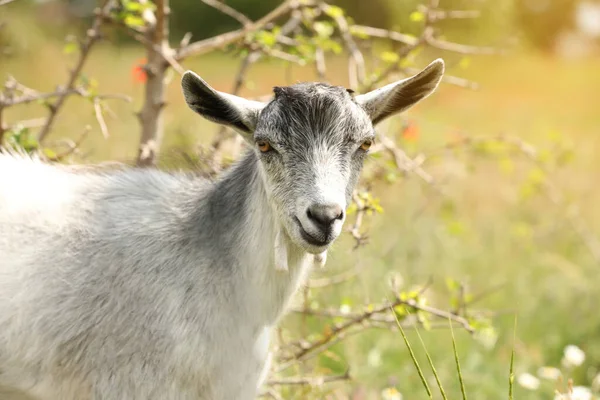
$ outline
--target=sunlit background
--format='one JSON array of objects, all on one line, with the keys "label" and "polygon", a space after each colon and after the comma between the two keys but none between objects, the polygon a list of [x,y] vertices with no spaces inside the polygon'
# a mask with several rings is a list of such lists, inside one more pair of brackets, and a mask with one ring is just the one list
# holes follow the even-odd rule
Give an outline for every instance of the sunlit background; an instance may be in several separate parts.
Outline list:
[{"label": "sunlit background", "polygon": [[[373,183],[372,192],[379,200],[384,212],[370,216],[365,226],[370,242],[355,251],[349,234],[332,250],[326,271],[314,273],[315,278],[353,271],[356,277],[327,290],[313,290],[311,301],[318,305],[346,309],[381,301],[393,275],[406,289],[432,281],[430,303],[451,308],[457,285],[461,284],[473,309],[489,310],[493,329],[484,329],[476,337],[455,329],[469,399],[506,399],[511,349],[515,348],[516,399],[553,399],[557,383],[554,367],[578,386],[600,391],[600,80],[600,1],[552,0],[440,0],[440,9],[481,11],[480,18],[448,20],[441,24],[446,41],[497,48],[501,54],[462,54],[431,48],[414,55],[414,67],[422,67],[438,56],[446,59],[448,75],[469,80],[460,85],[444,82],[438,92],[413,109],[382,126],[412,158],[424,160],[422,166],[443,188],[443,196],[416,174],[390,173]],[[92,128],[78,155],[81,162],[130,161],[136,157],[140,131],[135,113],[140,110],[144,86],[144,48],[115,28],[92,53],[83,73],[104,93],[122,93],[133,97],[133,102],[107,101],[106,123],[109,137],[103,137],[92,108],[83,99],[71,98],[58,118],[50,139],[76,138],[87,124]],[[0,7],[0,81],[12,76],[22,84],[40,91],[52,91],[66,80],[76,58],[69,44],[90,26],[96,2],[88,0],[16,0]],[[335,346],[318,361],[320,370],[337,374],[349,368],[355,380],[335,385],[331,399],[420,399],[426,396],[399,332],[372,329]],[[165,136],[159,165],[166,168],[180,167],[181,152],[193,153],[202,145],[208,145],[219,128],[192,113],[183,102],[177,73],[171,70],[165,112]],[[421,28],[417,0],[343,0],[331,2],[343,8],[356,24],[378,27],[417,36]],[[194,41],[239,28],[239,23],[197,0],[172,0],[170,21],[172,46],[190,32]],[[313,66],[300,66],[280,60],[265,59],[252,66],[240,94],[249,97],[268,95],[273,86],[318,79]],[[219,90],[231,91],[242,56],[229,48],[182,62]],[[452,400],[460,396],[449,331],[445,327],[420,332]],[[41,103],[5,109],[5,124],[21,121],[34,131],[47,112]],[[226,0],[227,4],[255,21],[278,5],[280,0]],[[346,55],[328,56],[326,77],[332,84],[349,85]],[[385,65],[394,49],[385,39],[375,41],[367,54],[373,65]],[[499,137],[514,139],[515,146],[490,140]],[[291,314],[285,322],[295,327],[297,317]],[[311,330],[321,329],[318,321],[311,321]],[[413,344],[419,343],[413,332],[407,332]],[[515,315],[519,318],[513,343]],[[416,345],[419,361],[424,357]]]}]

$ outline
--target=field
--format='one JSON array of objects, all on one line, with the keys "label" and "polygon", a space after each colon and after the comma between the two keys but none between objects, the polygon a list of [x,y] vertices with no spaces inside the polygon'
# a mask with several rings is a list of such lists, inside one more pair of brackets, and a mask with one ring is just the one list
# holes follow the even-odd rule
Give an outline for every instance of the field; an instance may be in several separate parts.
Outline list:
[{"label": "field", "polygon": [[[432,174],[443,194],[414,174],[390,176],[390,183],[377,183],[372,192],[379,199],[384,212],[367,218],[368,244],[355,250],[349,234],[331,252],[326,270],[315,272],[313,279],[355,270],[356,277],[327,289],[312,289],[312,301],[330,307],[354,307],[386,300],[391,275],[401,276],[404,291],[431,281],[429,302],[446,309],[451,298],[446,279],[464,282],[466,290],[478,299],[471,308],[489,310],[496,332],[474,337],[454,328],[468,397],[474,399],[507,399],[509,366],[513,342],[513,330],[516,314],[515,373],[536,373],[540,366],[560,366],[564,347],[570,344],[578,345],[587,355],[584,364],[568,372],[577,385],[589,386],[600,371],[600,260],[597,255],[600,232],[600,163],[596,162],[600,147],[600,113],[598,104],[600,89],[600,57],[569,60],[530,51],[519,51],[503,57],[473,58],[467,68],[450,65],[447,71],[477,82],[481,89],[474,91],[448,84],[404,116],[414,126],[412,135],[401,135],[400,117],[381,127],[390,136],[395,135],[410,156],[425,155],[423,169]],[[102,45],[93,52],[85,74],[97,81],[100,93],[123,93],[133,97],[132,104],[112,99],[109,104],[114,115],[106,118],[110,137],[102,138],[90,104],[72,97],[60,114],[52,139],[77,136],[87,123],[93,129],[81,148],[87,162],[110,160],[130,161],[136,154],[139,130],[134,112],[140,109],[143,86],[131,72],[143,55],[138,47]],[[385,388],[394,387],[407,399],[427,398],[399,333],[374,328],[333,347],[329,356],[318,362],[321,369],[341,374],[347,367],[355,379],[350,383],[334,384],[355,399],[378,399]],[[30,27],[17,55],[0,61],[0,79],[12,74],[19,82],[39,90],[50,90],[65,79],[72,58],[63,55],[64,41],[47,38],[23,15],[13,16]],[[182,99],[178,75],[174,74],[168,90],[168,102],[165,114],[166,131],[162,166],[173,167],[177,148],[191,149],[199,142],[207,145],[218,128],[191,113]],[[419,330],[451,399],[461,397],[449,331],[444,325],[439,329]],[[312,70],[298,67],[288,68],[278,62],[264,62],[254,67],[242,95],[255,96],[268,93],[273,86],[314,78]],[[184,66],[195,71],[220,91],[230,90],[239,60],[223,53],[189,61]],[[545,380],[537,391],[515,386],[515,399],[552,399],[555,383]],[[39,104],[7,110],[7,122],[44,116],[45,110]],[[333,83],[345,84],[346,72],[341,61],[332,60],[329,71]],[[322,329],[317,319],[302,321],[292,313],[285,322],[292,328],[306,323],[312,329]],[[423,367],[427,364],[414,331],[407,332]],[[516,147],[492,140],[500,135],[511,139]],[[424,56],[423,64],[438,55]],[[463,145],[465,138],[479,138]]]}]

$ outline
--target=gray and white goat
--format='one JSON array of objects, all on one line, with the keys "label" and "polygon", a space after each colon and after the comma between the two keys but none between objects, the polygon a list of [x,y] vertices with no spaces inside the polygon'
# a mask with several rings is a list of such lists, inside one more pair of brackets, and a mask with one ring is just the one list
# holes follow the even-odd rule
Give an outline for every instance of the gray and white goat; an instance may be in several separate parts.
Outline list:
[{"label": "gray and white goat", "polygon": [[268,371],[270,328],[277,324],[288,303],[311,269],[340,233],[346,216],[345,210],[374,136],[374,125],[422,100],[434,91],[442,78],[445,63],[438,59],[416,75],[362,95],[355,95],[343,88],[320,83],[306,83],[274,88],[274,97],[267,105],[216,91],[193,72],[187,71],[181,81],[188,107],[210,120],[233,127],[251,146],[247,153],[214,183],[189,175],[123,167],[109,170],[45,164],[38,160],[12,154],[0,155],[0,392],[3,399],[24,397],[42,400],[242,400],[254,398]]}]

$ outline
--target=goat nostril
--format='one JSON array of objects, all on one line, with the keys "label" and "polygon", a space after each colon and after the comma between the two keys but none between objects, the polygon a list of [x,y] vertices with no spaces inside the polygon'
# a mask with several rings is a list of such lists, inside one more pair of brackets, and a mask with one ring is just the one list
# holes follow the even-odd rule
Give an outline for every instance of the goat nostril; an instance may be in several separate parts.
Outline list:
[{"label": "goat nostril", "polygon": [[307,209],[306,214],[309,219],[314,223],[322,227],[328,227],[332,225],[336,220],[342,220],[344,217],[344,212],[342,208],[338,205],[332,205],[314,204]]},{"label": "goat nostril", "polygon": [[310,210],[311,209],[307,209],[306,213],[308,218],[312,220],[314,219],[314,218]]}]

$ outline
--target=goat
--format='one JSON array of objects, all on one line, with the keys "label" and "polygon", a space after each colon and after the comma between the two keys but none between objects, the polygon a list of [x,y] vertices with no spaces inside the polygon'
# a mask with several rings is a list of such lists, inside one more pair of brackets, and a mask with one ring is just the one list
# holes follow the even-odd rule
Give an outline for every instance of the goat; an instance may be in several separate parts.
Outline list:
[{"label": "goat", "polygon": [[51,165],[31,157],[15,154],[0,154],[0,392],[7,391],[40,400],[198,400],[243,400],[255,398],[269,371],[269,335],[315,262],[323,262],[327,249],[340,234],[352,192],[375,136],[374,124],[410,107],[435,91],[445,70],[440,58],[415,75],[359,96],[344,88],[321,83],[304,83],[274,88],[274,98],[265,104],[217,91],[190,70],[182,76],[182,90],[189,108],[209,120],[232,127],[250,144],[248,151],[213,183],[186,173],[171,173],[125,166],[109,170],[81,166]]}]

